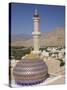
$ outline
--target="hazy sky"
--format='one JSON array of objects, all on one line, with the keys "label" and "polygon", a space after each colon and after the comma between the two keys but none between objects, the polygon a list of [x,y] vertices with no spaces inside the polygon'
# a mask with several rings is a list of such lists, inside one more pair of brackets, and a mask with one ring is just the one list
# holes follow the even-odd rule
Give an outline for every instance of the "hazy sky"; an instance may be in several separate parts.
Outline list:
[{"label": "hazy sky", "polygon": [[33,19],[34,9],[37,8],[38,9],[39,17],[40,17],[39,30],[41,32],[48,32],[55,29],[55,28],[62,27],[64,28],[65,26],[65,7],[63,6],[59,6],[45,5],[29,4],[17,3],[13,3],[11,6],[11,33],[14,34],[22,34],[20,33],[27,34],[31,34],[33,31],[33,22],[32,17]]}]

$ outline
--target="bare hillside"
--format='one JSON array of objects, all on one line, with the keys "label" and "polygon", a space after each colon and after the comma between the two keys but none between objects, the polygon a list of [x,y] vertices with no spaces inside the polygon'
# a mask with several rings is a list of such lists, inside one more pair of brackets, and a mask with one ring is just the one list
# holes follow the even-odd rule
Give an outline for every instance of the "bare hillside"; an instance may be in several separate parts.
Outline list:
[{"label": "bare hillside", "polygon": [[[40,41],[40,43],[41,47],[46,46],[64,46],[65,44],[65,32],[64,28],[59,28],[50,32],[41,34]],[[18,39],[15,41],[11,42],[11,45],[14,46],[24,46],[29,47],[33,46],[33,41],[32,37],[30,37],[26,39],[26,37],[24,40],[24,37],[19,40]]]}]

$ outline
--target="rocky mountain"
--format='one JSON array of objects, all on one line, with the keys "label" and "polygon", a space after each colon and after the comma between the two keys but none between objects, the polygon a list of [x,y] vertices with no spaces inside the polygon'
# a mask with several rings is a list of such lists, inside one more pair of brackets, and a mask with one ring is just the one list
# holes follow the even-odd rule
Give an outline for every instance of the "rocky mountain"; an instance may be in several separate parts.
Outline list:
[{"label": "rocky mountain", "polygon": [[[41,45],[41,47],[44,47],[44,46],[64,46],[65,45],[65,31],[64,28],[58,28],[58,29],[52,31],[47,33],[44,33],[43,34],[41,33],[41,37],[40,37],[40,45]],[[27,36],[27,35],[24,35],[24,37],[21,37],[21,35],[20,35],[20,38],[18,38],[18,36],[16,36],[16,37],[15,36],[11,38],[14,38],[14,39],[11,41],[11,44],[12,46],[26,46],[26,47],[30,47],[33,46],[33,39],[32,36]],[[23,35],[22,35],[23,36]],[[15,38],[14,37],[15,37]]]},{"label": "rocky mountain", "polygon": [[31,38],[32,36],[33,35],[23,34],[24,33],[21,34],[11,35],[11,42],[20,41],[25,41]]}]

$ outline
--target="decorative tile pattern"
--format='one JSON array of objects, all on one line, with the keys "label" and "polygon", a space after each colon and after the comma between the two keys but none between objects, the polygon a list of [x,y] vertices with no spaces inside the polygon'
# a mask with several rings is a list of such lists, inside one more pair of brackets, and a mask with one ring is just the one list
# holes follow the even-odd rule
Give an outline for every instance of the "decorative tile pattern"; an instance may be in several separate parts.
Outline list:
[{"label": "decorative tile pattern", "polygon": [[35,60],[31,60],[27,59],[29,60],[25,59],[23,60],[19,60],[21,61],[17,63],[13,70],[13,74],[15,78],[15,82],[20,85],[30,85],[37,84],[45,80],[48,76],[48,70],[47,66],[44,61],[40,59]]}]

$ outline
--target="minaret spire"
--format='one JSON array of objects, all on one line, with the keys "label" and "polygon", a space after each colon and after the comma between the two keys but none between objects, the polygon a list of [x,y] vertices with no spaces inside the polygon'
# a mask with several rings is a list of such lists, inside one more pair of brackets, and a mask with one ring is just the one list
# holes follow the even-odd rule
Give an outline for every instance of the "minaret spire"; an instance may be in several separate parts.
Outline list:
[{"label": "minaret spire", "polygon": [[38,12],[36,7],[35,10],[35,15],[38,15]]},{"label": "minaret spire", "polygon": [[38,17],[38,12],[37,8],[35,8],[34,17]]}]

